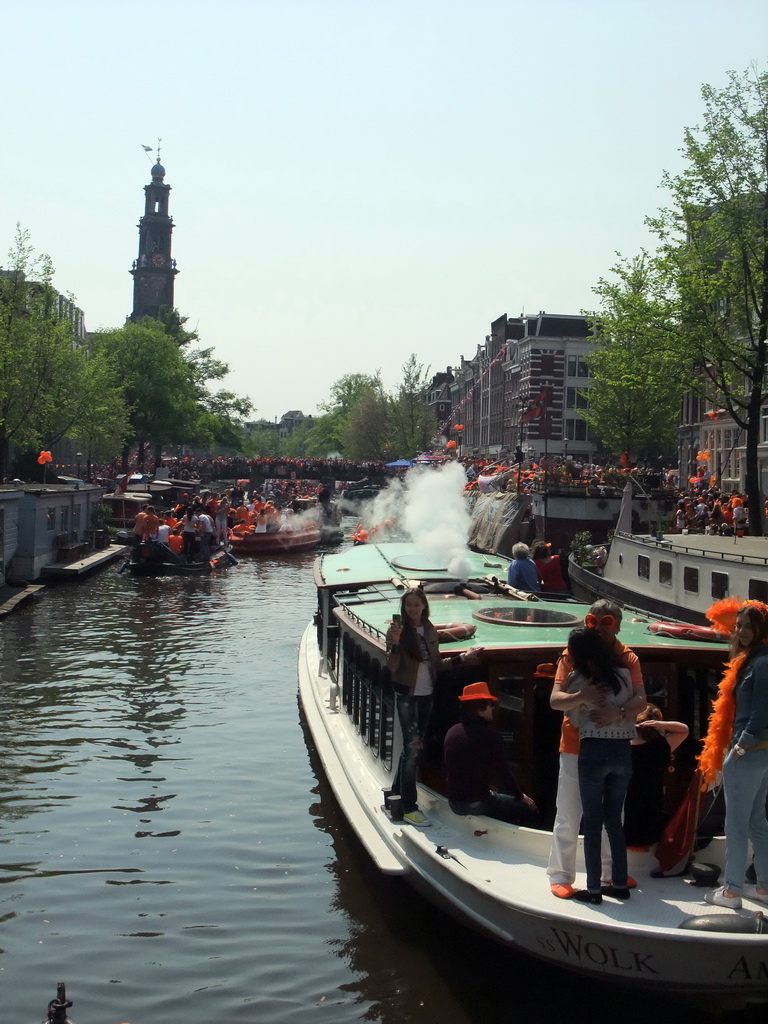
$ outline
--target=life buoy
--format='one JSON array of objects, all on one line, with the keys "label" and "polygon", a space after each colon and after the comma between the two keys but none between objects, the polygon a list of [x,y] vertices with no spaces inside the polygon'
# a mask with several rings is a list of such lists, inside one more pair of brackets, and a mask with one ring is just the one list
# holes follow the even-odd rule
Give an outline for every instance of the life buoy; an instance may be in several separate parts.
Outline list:
[{"label": "life buoy", "polygon": [[477,627],[473,624],[467,623],[452,623],[450,624],[436,624],[435,628],[437,631],[439,642],[446,642],[469,639],[474,636]]},{"label": "life buoy", "polygon": [[727,637],[723,634],[710,627],[679,623],[654,622],[649,625],[649,630],[659,636],[665,636],[673,638],[696,640],[711,642],[727,642]]}]

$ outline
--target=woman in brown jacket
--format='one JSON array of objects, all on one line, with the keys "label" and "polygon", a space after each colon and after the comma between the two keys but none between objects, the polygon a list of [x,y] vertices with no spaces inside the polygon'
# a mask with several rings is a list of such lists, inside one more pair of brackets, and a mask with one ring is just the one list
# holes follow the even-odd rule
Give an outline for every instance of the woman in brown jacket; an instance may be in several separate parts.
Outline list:
[{"label": "woman in brown jacket", "polygon": [[430,823],[417,807],[416,771],[433,703],[434,686],[438,672],[445,671],[463,662],[470,664],[479,662],[480,647],[464,654],[443,657],[439,652],[437,631],[429,619],[429,605],[423,590],[414,587],[405,592],[401,600],[400,615],[396,617],[386,634],[387,664],[393,677],[397,710],[402,732],[402,749],[391,792],[400,794],[404,819],[412,824],[426,826]]}]

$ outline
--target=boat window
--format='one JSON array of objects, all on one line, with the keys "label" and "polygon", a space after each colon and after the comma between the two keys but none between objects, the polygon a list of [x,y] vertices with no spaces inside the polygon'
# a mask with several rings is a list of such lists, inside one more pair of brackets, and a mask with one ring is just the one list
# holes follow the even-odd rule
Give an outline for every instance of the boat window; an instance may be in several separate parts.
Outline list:
[{"label": "boat window", "polygon": [[750,579],[748,583],[748,599],[761,601],[768,604],[768,580],[758,579]]},{"label": "boat window", "polygon": [[648,556],[642,555],[638,555],[637,566],[637,574],[640,579],[650,580],[650,560]]},{"label": "boat window", "polygon": [[49,532],[55,530],[56,512],[55,508],[50,507],[47,509],[46,520],[47,529]]},{"label": "boat window", "polygon": [[699,594],[699,572],[697,568],[685,566],[683,574],[683,580],[684,590],[689,593],[695,594]]},{"label": "boat window", "polygon": [[473,618],[483,621],[500,625],[521,626],[558,626],[569,625],[578,626],[582,624],[583,620],[581,616],[572,613],[539,608],[533,604],[526,604],[515,606],[506,606],[486,608],[477,612],[473,612]]},{"label": "boat window", "polygon": [[717,600],[722,599],[728,596],[729,585],[729,578],[727,573],[716,572],[712,572],[711,577],[711,597]]},{"label": "boat window", "polygon": [[667,561],[660,561],[658,569],[659,585],[672,586],[672,563]]}]

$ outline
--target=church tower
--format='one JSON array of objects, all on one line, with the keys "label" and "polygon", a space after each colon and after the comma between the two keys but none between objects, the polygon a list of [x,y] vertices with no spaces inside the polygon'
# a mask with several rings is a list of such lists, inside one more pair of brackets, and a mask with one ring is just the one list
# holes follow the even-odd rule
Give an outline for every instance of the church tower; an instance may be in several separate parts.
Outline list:
[{"label": "church tower", "polygon": [[158,151],[157,161],[152,168],[151,183],[145,186],[145,211],[139,223],[139,243],[138,258],[134,261],[131,273],[134,279],[133,309],[130,319],[135,322],[146,316],[157,317],[160,307],[174,308],[174,279],[178,272],[171,250],[173,222],[168,212],[170,186],[164,183],[165,169],[161,164]]}]

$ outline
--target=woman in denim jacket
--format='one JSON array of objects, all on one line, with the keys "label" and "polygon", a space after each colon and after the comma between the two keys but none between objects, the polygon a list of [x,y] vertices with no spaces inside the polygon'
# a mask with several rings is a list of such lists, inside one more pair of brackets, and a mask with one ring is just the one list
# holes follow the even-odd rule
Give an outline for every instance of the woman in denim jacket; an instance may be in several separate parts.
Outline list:
[{"label": "woman in denim jacket", "polygon": [[[719,727],[722,707],[722,717],[733,715],[733,724],[728,751],[722,767],[726,809],[725,827],[726,845],[724,886],[705,895],[707,903],[737,909],[742,906],[742,895],[755,902],[768,906],[768,821],[766,817],[766,799],[768,795],[768,606],[752,600],[742,605],[737,614],[732,643],[732,656],[722,683],[710,730]],[[748,854],[748,840],[753,844],[757,885],[744,885]]]}]

